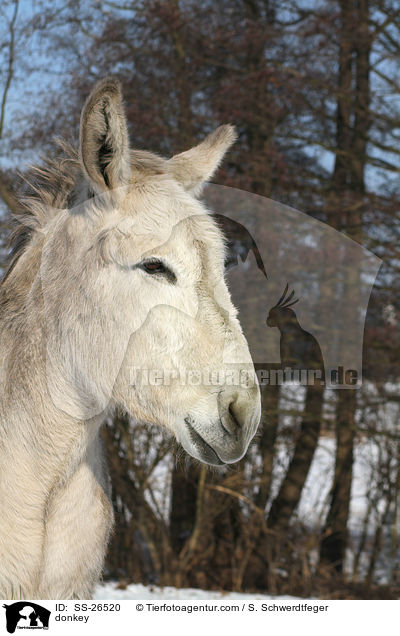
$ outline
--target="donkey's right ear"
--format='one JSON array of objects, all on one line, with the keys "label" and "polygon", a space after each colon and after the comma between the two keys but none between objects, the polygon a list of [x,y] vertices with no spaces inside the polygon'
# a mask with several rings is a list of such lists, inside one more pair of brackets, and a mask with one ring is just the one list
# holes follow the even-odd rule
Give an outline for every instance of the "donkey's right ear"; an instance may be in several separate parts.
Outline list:
[{"label": "donkey's right ear", "polygon": [[85,172],[90,182],[98,193],[128,184],[130,177],[130,159],[129,142],[126,119],[123,107],[121,89],[119,82],[113,78],[107,78],[97,83],[87,100],[82,110],[80,130],[80,155]]}]

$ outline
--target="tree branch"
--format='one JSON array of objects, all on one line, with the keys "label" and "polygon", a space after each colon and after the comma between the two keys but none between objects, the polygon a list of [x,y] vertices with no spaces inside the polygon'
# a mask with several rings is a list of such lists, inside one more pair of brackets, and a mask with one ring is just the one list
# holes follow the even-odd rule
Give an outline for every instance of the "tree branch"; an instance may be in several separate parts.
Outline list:
[{"label": "tree branch", "polygon": [[5,113],[7,98],[13,76],[14,70],[15,39],[15,26],[17,18],[18,9],[19,5],[19,0],[14,0],[14,9],[10,24],[10,33],[9,54],[7,75],[6,82],[4,89],[1,103],[0,116],[0,138],[1,140],[4,126]]}]

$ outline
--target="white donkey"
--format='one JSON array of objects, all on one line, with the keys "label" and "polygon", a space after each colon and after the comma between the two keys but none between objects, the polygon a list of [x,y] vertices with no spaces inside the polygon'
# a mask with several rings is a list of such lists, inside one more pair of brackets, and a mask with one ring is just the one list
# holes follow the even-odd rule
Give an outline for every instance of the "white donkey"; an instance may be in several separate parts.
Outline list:
[{"label": "white donkey", "polygon": [[[196,197],[203,182],[211,176],[236,136],[232,127],[223,125],[196,147],[166,160],[149,153],[130,150],[120,88],[117,81],[108,78],[95,86],[82,111],[79,154],[41,171],[48,182],[28,204],[30,214],[22,221],[13,260],[0,287],[1,394],[0,399],[0,598],[89,598],[100,576],[113,518],[98,429],[111,409],[117,405],[138,421],[157,423],[169,430],[193,457],[215,466],[235,462],[244,455],[261,417],[259,391],[249,352],[224,280],[224,239],[212,218]],[[219,371],[226,382],[193,381],[193,372]],[[139,369],[156,371],[157,382],[144,381]],[[232,381],[238,370],[247,374],[247,382]]]}]

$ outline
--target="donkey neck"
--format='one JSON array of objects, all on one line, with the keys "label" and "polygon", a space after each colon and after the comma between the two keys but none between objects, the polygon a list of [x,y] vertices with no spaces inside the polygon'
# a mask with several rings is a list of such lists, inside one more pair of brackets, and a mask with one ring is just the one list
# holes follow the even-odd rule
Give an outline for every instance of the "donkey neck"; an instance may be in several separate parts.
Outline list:
[{"label": "donkey neck", "polygon": [[56,407],[49,392],[46,374],[46,338],[42,291],[40,276],[41,240],[35,240],[20,256],[13,269],[0,286],[0,350],[2,363],[0,369],[0,454],[2,443],[1,436],[10,445],[23,446],[29,449],[30,458],[34,460],[35,451],[42,462],[50,461],[55,471],[53,477],[62,467],[66,475],[81,461],[97,433],[102,418],[98,417],[88,421],[78,420]]}]

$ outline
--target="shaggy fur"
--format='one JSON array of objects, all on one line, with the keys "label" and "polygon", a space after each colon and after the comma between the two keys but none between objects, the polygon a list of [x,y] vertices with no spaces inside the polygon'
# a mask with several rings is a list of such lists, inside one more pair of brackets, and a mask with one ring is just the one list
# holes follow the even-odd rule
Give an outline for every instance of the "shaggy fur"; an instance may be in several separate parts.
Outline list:
[{"label": "shaggy fur", "polygon": [[[36,173],[41,180],[36,196],[25,202],[27,209],[14,236],[12,261],[0,288],[1,393],[0,398],[0,597],[18,599],[51,598],[89,598],[100,575],[113,518],[98,430],[109,411],[117,406],[127,411],[134,419],[158,424],[168,429],[192,456],[216,466],[237,461],[244,454],[258,424],[260,413],[259,391],[246,342],[236,316],[223,276],[224,244],[220,230],[194,195],[212,174],[235,137],[231,126],[222,126],[198,146],[167,161],[149,153],[130,150],[119,84],[111,78],[97,84],[82,111],[79,155],[64,146],[65,159],[48,163]],[[238,369],[247,374],[247,381],[239,384],[225,380],[219,383],[185,381],[192,373],[210,370],[221,372],[224,378]],[[143,371],[156,371],[157,382],[143,381]],[[159,373],[169,375],[159,382]]]}]

